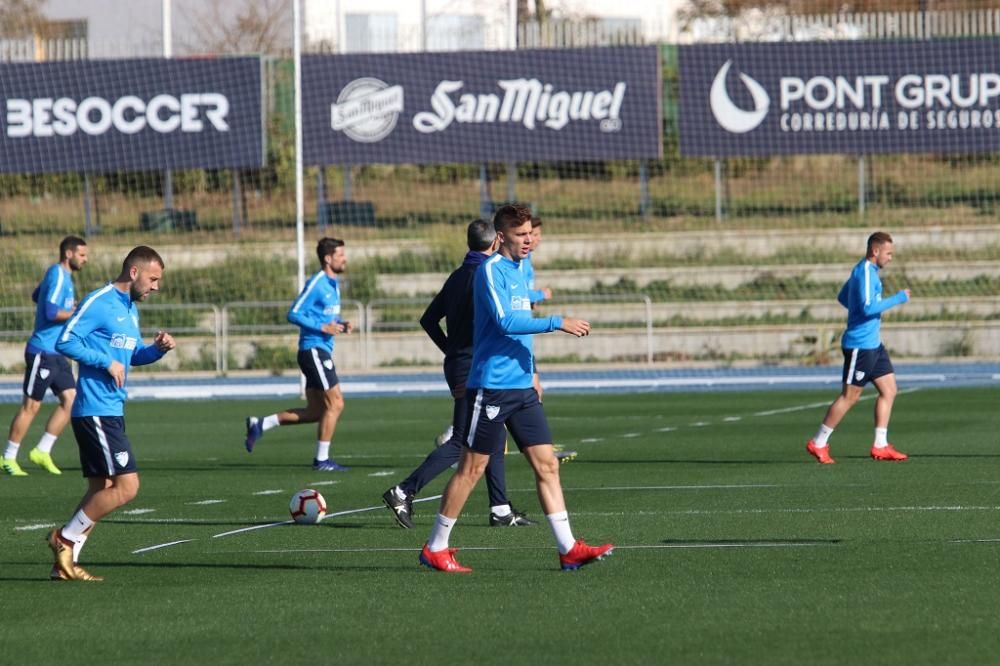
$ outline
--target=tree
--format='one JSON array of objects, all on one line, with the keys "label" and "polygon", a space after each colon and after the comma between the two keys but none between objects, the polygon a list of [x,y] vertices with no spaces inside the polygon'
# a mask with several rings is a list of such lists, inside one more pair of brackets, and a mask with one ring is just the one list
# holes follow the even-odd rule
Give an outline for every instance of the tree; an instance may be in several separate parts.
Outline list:
[{"label": "tree", "polygon": [[23,38],[30,37],[41,31],[44,27],[46,20],[41,10],[41,6],[44,0],[0,0],[0,36],[8,38]]},{"label": "tree", "polygon": [[292,12],[290,0],[206,0],[191,18],[192,31],[190,35],[181,36],[179,40],[187,51],[193,53],[243,54],[257,53],[276,55],[290,52],[292,36],[291,24]]}]

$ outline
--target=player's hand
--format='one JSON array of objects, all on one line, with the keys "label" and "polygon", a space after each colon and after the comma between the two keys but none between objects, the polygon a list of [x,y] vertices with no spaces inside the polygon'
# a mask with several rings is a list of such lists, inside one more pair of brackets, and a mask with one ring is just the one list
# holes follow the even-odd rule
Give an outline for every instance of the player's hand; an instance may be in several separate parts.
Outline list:
[{"label": "player's hand", "polygon": [[543,295],[545,300],[551,300],[553,296],[552,291],[550,288],[545,287],[540,290],[541,291]]},{"label": "player's hand", "polygon": [[153,341],[153,342],[160,351],[165,353],[176,348],[176,343],[173,337],[168,333],[164,331],[158,331]]},{"label": "player's hand", "polygon": [[120,388],[124,386],[126,378],[124,365],[117,360],[113,360],[107,369],[107,371],[111,377],[115,380],[116,386]]},{"label": "player's hand", "polygon": [[560,330],[577,337],[588,336],[591,328],[589,322],[582,320],[568,317],[564,317]]},{"label": "player's hand", "polygon": [[906,297],[906,300],[909,301],[911,297],[911,290],[909,289],[903,289],[905,290],[901,290],[905,293]]},{"label": "player's hand", "polygon": [[544,390],[541,384],[540,380],[540,376],[537,372],[533,374],[532,382],[538,396],[539,402],[542,402],[542,398]]},{"label": "player's hand", "polygon": [[354,328],[352,323],[348,321],[342,322],[343,332],[349,334],[353,332]]},{"label": "player's hand", "polygon": [[322,326],[320,330],[325,333],[329,335],[335,335],[345,332],[345,327],[341,323],[337,322],[330,322]]}]

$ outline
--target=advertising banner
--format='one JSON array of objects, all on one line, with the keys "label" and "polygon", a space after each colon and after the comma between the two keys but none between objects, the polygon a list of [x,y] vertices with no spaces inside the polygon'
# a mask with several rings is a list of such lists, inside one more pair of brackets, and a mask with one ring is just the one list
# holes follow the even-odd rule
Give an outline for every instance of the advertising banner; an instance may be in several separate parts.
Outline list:
[{"label": "advertising banner", "polygon": [[105,60],[0,65],[0,172],[16,173],[137,171],[188,168],[260,167],[264,161],[260,60],[256,57],[197,60],[151,59]]},{"label": "advertising banner", "polygon": [[852,41],[848,42],[700,45],[680,47],[680,150],[686,156],[759,156],[781,154],[973,153],[1000,151],[1000,40],[934,40],[918,41]]},{"label": "advertising banner", "polygon": [[659,55],[656,47],[612,47],[579,49],[308,56],[302,62],[304,160],[306,164],[444,163],[587,160],[657,157],[662,153]]}]

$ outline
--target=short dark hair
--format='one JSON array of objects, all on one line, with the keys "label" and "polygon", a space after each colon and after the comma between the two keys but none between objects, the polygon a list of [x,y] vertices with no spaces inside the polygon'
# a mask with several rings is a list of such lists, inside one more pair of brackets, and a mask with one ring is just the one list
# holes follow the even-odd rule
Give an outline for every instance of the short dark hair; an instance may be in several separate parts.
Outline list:
[{"label": "short dark hair", "polygon": [[322,265],[326,256],[334,253],[338,247],[346,246],[344,240],[328,237],[324,237],[318,241],[316,249],[318,259],[321,265]]},{"label": "short dark hair", "polygon": [[531,222],[532,226],[532,230],[538,227],[541,227],[543,223],[542,219],[540,217],[532,216]]},{"label": "short dark hair", "polygon": [[71,236],[73,235],[65,237],[60,243],[59,248],[59,257],[61,262],[64,258],[67,251],[74,252],[81,246],[86,246],[87,244],[85,240],[77,236]]},{"label": "short dark hair", "polygon": [[153,248],[146,246],[137,246],[131,250],[123,261],[122,272],[124,274],[128,273],[131,267],[143,264],[157,263],[163,268],[165,268],[165,264],[162,258]]},{"label": "short dark hair", "polygon": [[889,243],[893,242],[891,235],[885,232],[875,232],[868,237],[867,244],[866,255],[871,256],[874,247],[883,245],[885,243]]},{"label": "short dark hair", "polygon": [[520,226],[527,222],[531,221],[532,215],[530,209],[526,206],[522,204],[506,204],[497,209],[493,218],[493,223],[494,227],[497,232],[504,232],[515,226]]},{"label": "short dark hair", "polygon": [[496,238],[496,231],[492,224],[481,219],[477,219],[469,224],[467,231],[467,243],[470,251],[474,251],[483,252],[491,247]]}]

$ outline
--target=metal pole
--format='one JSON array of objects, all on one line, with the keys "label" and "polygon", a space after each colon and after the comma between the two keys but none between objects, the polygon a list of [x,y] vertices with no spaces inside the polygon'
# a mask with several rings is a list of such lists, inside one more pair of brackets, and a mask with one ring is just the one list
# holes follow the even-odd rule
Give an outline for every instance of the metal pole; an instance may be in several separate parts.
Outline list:
[{"label": "metal pole", "polygon": [[321,165],[317,170],[317,226],[322,229],[326,227],[327,220],[325,218],[324,214],[327,197],[326,192],[326,167]]},{"label": "metal pole", "polygon": [[508,48],[515,51],[517,47],[517,0],[508,0]]},{"label": "metal pole", "polygon": [[722,174],[722,161],[716,158],[714,165],[715,197],[715,217],[717,222],[721,223],[723,219],[723,207]]},{"label": "metal pole", "polygon": [[648,166],[646,160],[640,160],[639,165],[640,169],[639,173],[640,183],[640,194],[639,211],[641,219],[646,219],[650,206],[649,183]]},{"label": "metal pole", "polygon": [[863,217],[866,211],[866,171],[865,156],[859,156],[858,161],[858,189],[859,215]]},{"label": "metal pole", "polygon": [[517,167],[515,162],[508,162],[506,166],[507,176],[507,202],[514,202],[516,195],[515,191]]},{"label": "metal pole", "polygon": [[89,173],[84,173],[84,202],[85,224],[85,237],[91,237],[94,233],[94,227],[92,219],[92,188],[91,177]]},{"label": "metal pole", "polygon": [[479,171],[480,187],[480,217],[488,221],[491,219],[493,211],[492,200],[490,192],[488,169],[486,163],[481,163]]},{"label": "metal pole", "polygon": [[241,205],[242,201],[241,182],[240,172],[236,169],[231,170],[232,188],[232,201],[233,211],[232,215],[233,231],[234,235],[239,236],[241,232],[242,220],[242,209]]},{"label": "metal pole", "polygon": [[293,113],[295,132],[295,188],[296,210],[296,229],[298,276],[298,287],[300,291],[305,285],[304,217],[304,196],[302,142],[301,73],[301,0],[293,0],[293,51],[294,73],[294,109]]},{"label": "metal pole", "polygon": [[[163,58],[172,58],[172,13],[171,0],[161,0]],[[163,186],[164,208],[168,210],[173,210],[173,184],[172,171],[166,169],[163,173]]]},{"label": "metal pole", "polygon": [[343,170],[343,201],[352,201],[353,197],[352,188],[352,167],[349,165],[344,165]]},{"label": "metal pole", "polygon": [[420,10],[421,50],[425,52],[428,50],[427,16],[427,0],[420,0]]}]

